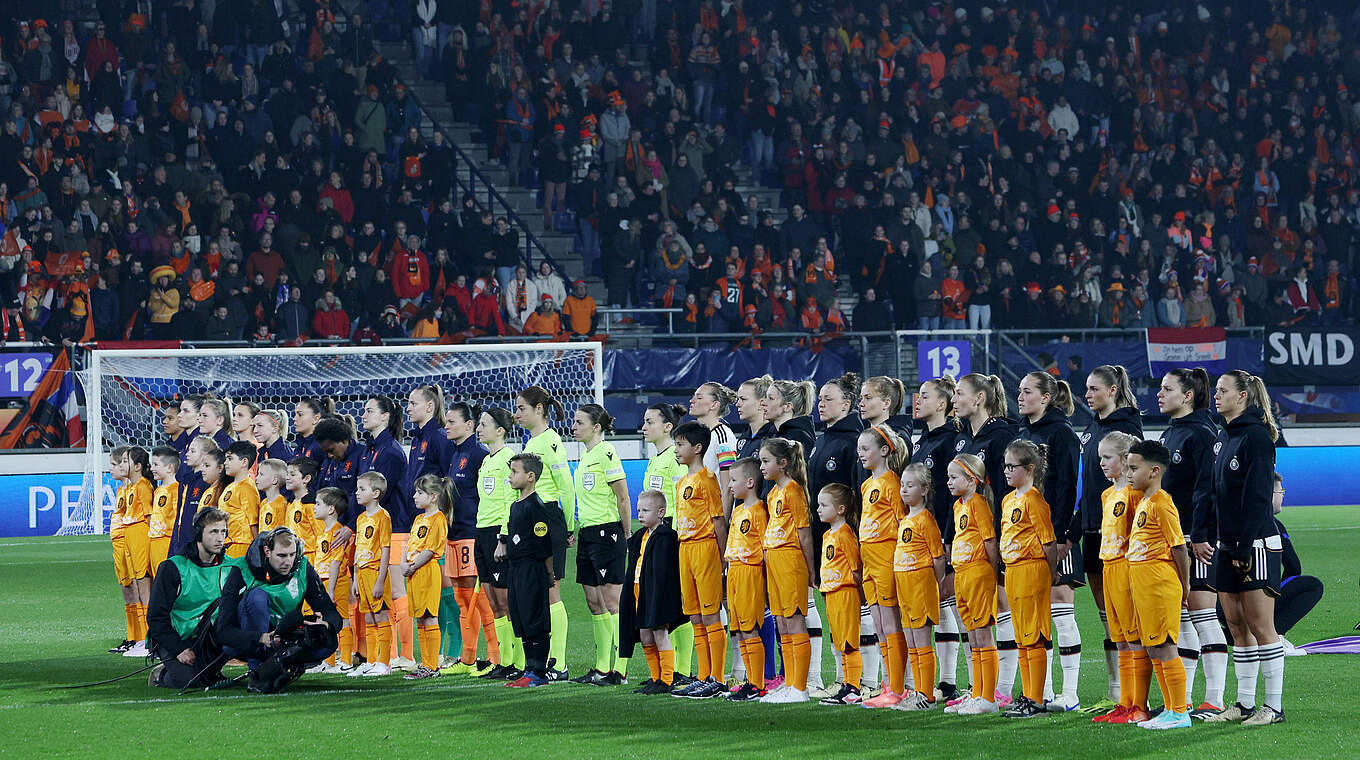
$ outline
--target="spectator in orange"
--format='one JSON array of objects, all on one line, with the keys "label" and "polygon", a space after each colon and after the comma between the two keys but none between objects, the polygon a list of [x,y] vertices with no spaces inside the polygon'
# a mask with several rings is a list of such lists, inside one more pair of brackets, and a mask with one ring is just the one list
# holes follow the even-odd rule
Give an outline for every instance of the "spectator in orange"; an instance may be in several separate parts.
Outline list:
[{"label": "spectator in orange", "polygon": [[556,336],[562,333],[562,322],[552,295],[542,294],[538,308],[533,311],[524,322],[524,333],[532,335]]},{"label": "spectator in orange", "polygon": [[946,277],[940,284],[942,318],[944,329],[965,329],[967,325],[967,316],[969,293],[960,276],[958,264],[952,264],[948,267]]},{"label": "spectator in orange", "polygon": [[593,334],[595,330],[597,319],[597,306],[593,298],[587,294],[585,282],[581,280],[574,282],[572,293],[567,298],[561,313],[566,317],[566,326],[573,335],[583,336]]}]

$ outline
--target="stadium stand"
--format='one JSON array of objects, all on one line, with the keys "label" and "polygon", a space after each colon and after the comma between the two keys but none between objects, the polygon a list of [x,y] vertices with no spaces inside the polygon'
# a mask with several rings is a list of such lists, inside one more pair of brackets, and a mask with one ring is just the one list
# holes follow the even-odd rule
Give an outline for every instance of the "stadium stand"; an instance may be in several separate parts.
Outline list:
[{"label": "stadium stand", "polygon": [[297,0],[138,2],[11,3],[0,15],[0,223],[0,288],[7,339],[372,340],[399,337],[456,340],[479,334],[583,335],[598,331],[600,308],[672,308],[675,332],[836,332],[901,327],[1082,327],[1340,325],[1355,322],[1354,238],[1360,222],[1356,159],[1360,106],[1348,89],[1360,80],[1359,18],[1325,7],[1170,3],[1129,11],[1060,1],[1035,11],[970,2],[927,5],[624,0],[545,3],[340,2]]}]

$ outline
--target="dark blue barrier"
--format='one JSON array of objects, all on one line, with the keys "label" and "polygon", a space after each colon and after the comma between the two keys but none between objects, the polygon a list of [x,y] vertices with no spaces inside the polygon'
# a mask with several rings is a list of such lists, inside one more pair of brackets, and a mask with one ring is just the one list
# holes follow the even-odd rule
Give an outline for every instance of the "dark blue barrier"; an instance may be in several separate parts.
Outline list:
[{"label": "dark blue barrier", "polygon": [[648,349],[608,350],[604,352],[604,384],[607,391],[622,391],[638,388],[696,388],[703,383],[713,381],[732,387],[752,378],[767,374],[780,379],[814,380],[818,385],[835,378],[849,370],[860,371],[860,362],[857,352],[843,348],[831,348],[815,353],[799,347],[727,350],[721,349],[659,348]]},{"label": "dark blue barrier", "polygon": [[[1067,358],[1079,355],[1086,370],[1105,364],[1122,364],[1128,371],[1132,380],[1151,378],[1142,331],[1137,331],[1136,339],[1104,342],[1059,342],[1026,345],[1022,351],[1008,345],[1001,348],[1002,364],[1018,371],[1033,369],[1030,359],[1044,352],[1054,357],[1059,368],[1066,374]],[[1261,353],[1262,345],[1260,339],[1228,338],[1226,363],[1229,368],[1239,368],[1258,375],[1264,373],[1264,364]]]}]

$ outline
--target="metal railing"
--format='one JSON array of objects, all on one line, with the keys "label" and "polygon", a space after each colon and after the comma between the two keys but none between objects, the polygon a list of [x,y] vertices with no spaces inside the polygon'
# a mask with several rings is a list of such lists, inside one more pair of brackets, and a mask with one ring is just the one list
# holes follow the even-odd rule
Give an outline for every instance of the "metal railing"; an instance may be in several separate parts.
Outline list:
[{"label": "metal railing", "polygon": [[602,318],[599,331],[608,334],[616,322],[613,318],[616,314],[626,318],[630,318],[635,315],[652,314],[664,314],[666,318],[667,332],[674,334],[674,316],[683,313],[684,309],[676,308],[611,308],[597,308],[597,314]]},{"label": "metal railing", "polygon": [[[530,272],[535,271],[535,253],[545,261],[567,282],[573,279],[534,234],[526,220],[517,213],[513,205],[496,187],[494,183],[482,172],[473,158],[460,147],[450,132],[433,114],[416,92],[415,87],[403,77],[398,77],[398,81],[407,84],[407,97],[415,102],[424,116],[429,119],[435,131],[443,135],[446,143],[458,158],[459,166],[453,171],[453,180],[461,194],[470,193],[475,200],[480,192],[485,192],[485,207],[505,216],[510,223],[518,229],[523,240],[522,261]],[[465,167],[468,171],[466,182],[458,169]],[[428,82],[422,78],[421,84],[437,85],[439,82]]]}]

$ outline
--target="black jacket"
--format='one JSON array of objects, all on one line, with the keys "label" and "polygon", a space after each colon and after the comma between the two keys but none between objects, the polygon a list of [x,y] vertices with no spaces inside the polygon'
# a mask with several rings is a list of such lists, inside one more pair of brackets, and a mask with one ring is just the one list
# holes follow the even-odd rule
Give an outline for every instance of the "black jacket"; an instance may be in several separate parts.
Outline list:
[{"label": "black jacket", "polygon": [[949,416],[945,423],[923,433],[912,455],[911,462],[924,464],[931,472],[933,495],[932,511],[941,530],[944,543],[951,544],[955,529],[952,507],[955,500],[947,487],[947,470],[956,453],[955,446],[962,437],[957,419]]},{"label": "black jacket", "polygon": [[1004,476],[1004,450],[1016,437],[1018,422],[1004,417],[996,417],[988,420],[975,435],[971,430],[971,426],[965,423],[955,442],[955,452],[975,455],[983,460],[989,485],[993,495],[992,509],[999,534],[1001,500],[1012,490],[1006,483]]},{"label": "black jacket", "polygon": [[1035,423],[1023,419],[1016,440],[1029,440],[1047,447],[1046,473],[1043,482],[1043,494],[1050,507],[1055,537],[1060,542],[1078,539],[1082,533],[1081,526],[1074,521],[1081,444],[1067,417],[1059,409],[1051,408]]},{"label": "black jacket", "polygon": [[[167,558],[156,571],[147,610],[148,637],[158,646],[176,655],[193,647],[194,643],[181,638],[173,626],[171,615],[175,601],[180,597],[181,579],[178,566]],[[197,541],[189,541],[179,553],[200,567],[209,567],[213,565],[201,562],[197,550]],[[215,565],[224,567],[222,557],[218,557]]]},{"label": "black jacket", "polygon": [[[1134,407],[1120,407],[1104,418],[1095,418],[1080,436],[1081,446],[1081,476],[1082,480],[1081,499],[1077,507],[1080,524],[1072,526],[1074,531],[1079,529],[1086,533],[1100,533],[1103,514],[1101,496],[1112,483],[1104,475],[1100,467],[1098,448],[1100,441],[1110,432],[1125,432],[1141,439],[1143,435],[1141,413]],[[1178,500],[1178,508],[1185,509]]]},{"label": "black jacket", "polygon": [[792,417],[775,431],[775,437],[781,437],[791,441],[797,441],[802,447],[805,465],[816,441],[815,427],[811,416]]},{"label": "black jacket", "polygon": [[[259,641],[259,634],[247,631],[240,627],[238,608],[247,583],[246,575],[265,584],[288,583],[293,576],[278,576],[269,566],[262,553],[267,534],[259,535],[248,549],[244,563],[231,567],[222,589],[222,596],[216,626],[217,636],[223,645],[249,655],[261,653],[263,648]],[[313,566],[307,562],[305,582],[304,601],[330,626],[332,633],[338,633],[342,626],[342,618]],[[302,624],[303,614],[300,605],[285,615],[277,624],[276,631],[291,631]]]},{"label": "black jacket", "polygon": [[1216,521],[1213,506],[1213,450],[1220,431],[1207,410],[1196,410],[1180,418],[1172,419],[1161,440],[1171,453],[1172,463],[1163,479],[1163,487],[1172,498],[1180,514],[1182,530],[1192,543],[1212,543],[1216,538]]},{"label": "black jacket", "polygon": [[1251,558],[1252,541],[1277,535],[1273,519],[1272,496],[1274,488],[1275,446],[1264,420],[1264,411],[1254,405],[1228,424],[1215,443],[1216,454],[1213,469],[1213,499],[1217,522],[1219,544],[1233,559],[1246,560]]},{"label": "black jacket", "polygon": [[814,501],[824,486],[838,482],[846,486],[856,492],[867,476],[857,456],[857,439],[862,430],[861,421],[857,415],[849,414],[826,428],[816,441],[808,458],[807,476],[809,489],[808,498]]},{"label": "black jacket", "polygon": [[[900,437],[910,448],[912,444],[912,436],[914,421],[909,415],[897,414],[889,417],[886,422],[887,426]],[[867,420],[862,419],[861,423],[866,430],[870,426]]]},{"label": "black jacket", "polygon": [[762,443],[767,438],[776,437],[777,433],[773,424],[766,422],[758,429],[750,432],[747,437],[740,441],[737,458],[742,459],[750,457],[757,457]]},{"label": "black jacket", "polygon": [[642,568],[639,595],[635,596],[633,578],[637,577],[637,565],[645,529],[634,531],[628,542],[628,567],[619,608],[619,652],[621,657],[631,657],[636,644],[640,643],[639,630],[664,628],[671,632],[689,620],[683,611],[678,562],[678,537],[674,530],[663,523],[653,530],[648,538]]}]

